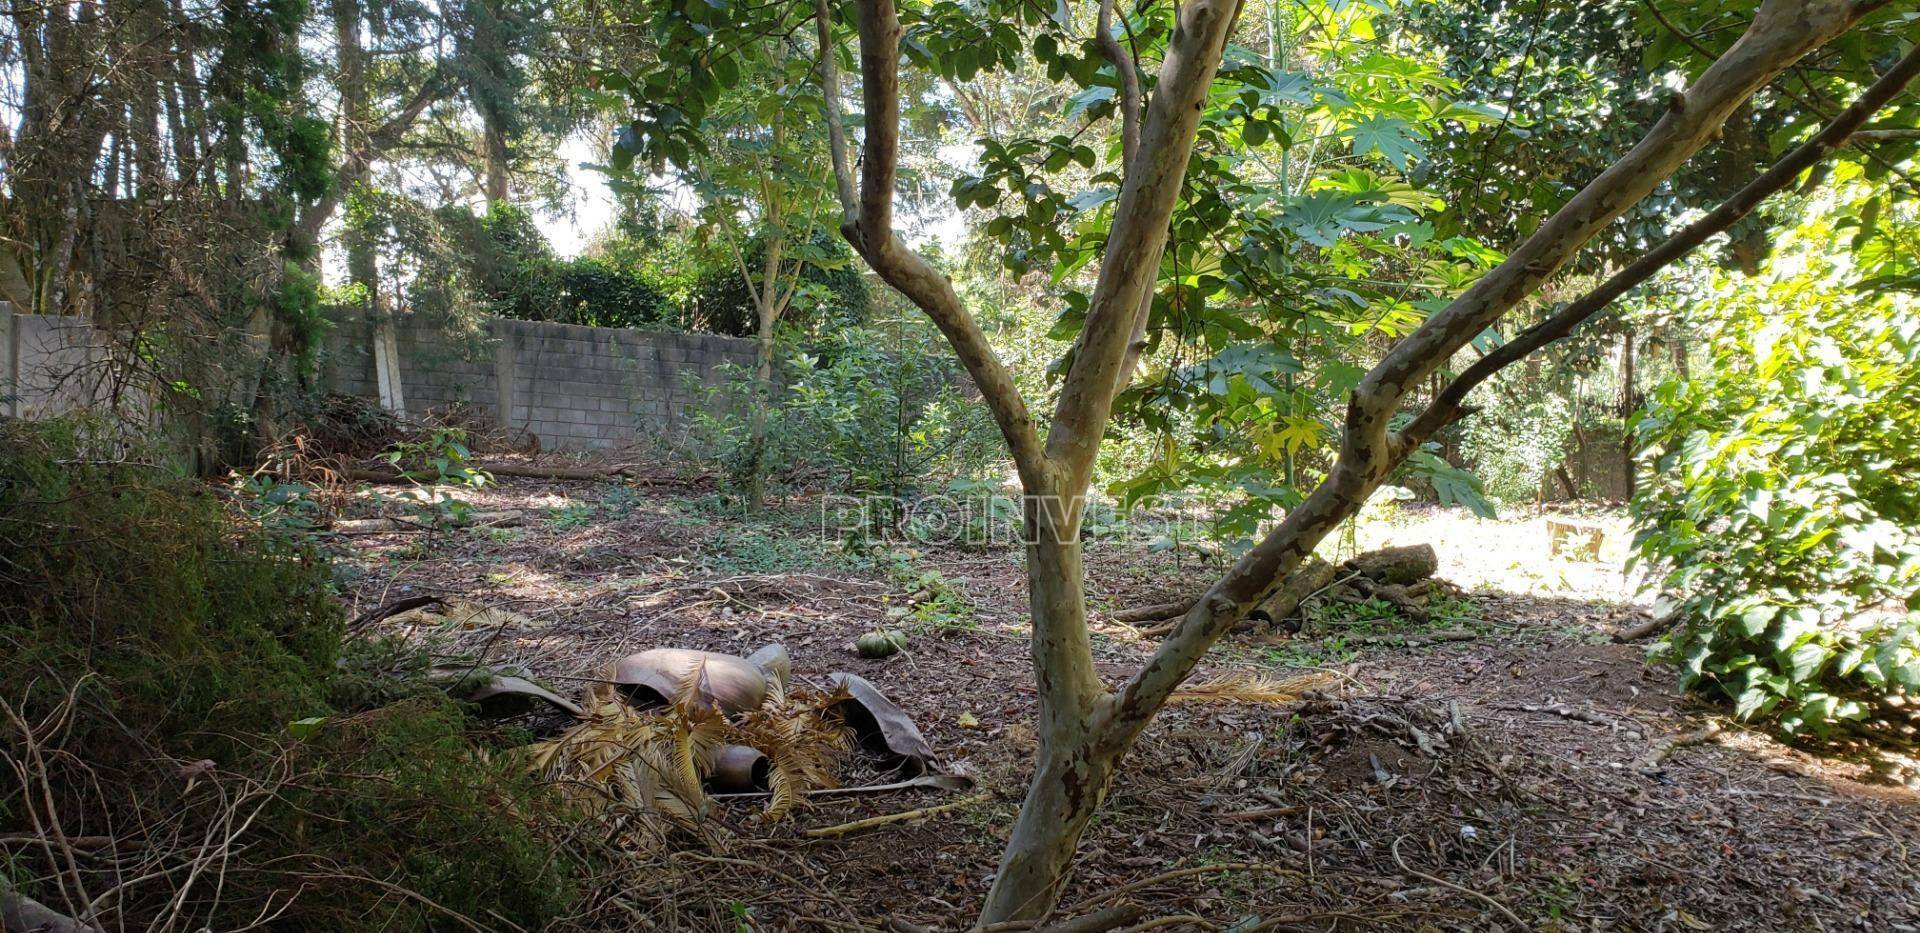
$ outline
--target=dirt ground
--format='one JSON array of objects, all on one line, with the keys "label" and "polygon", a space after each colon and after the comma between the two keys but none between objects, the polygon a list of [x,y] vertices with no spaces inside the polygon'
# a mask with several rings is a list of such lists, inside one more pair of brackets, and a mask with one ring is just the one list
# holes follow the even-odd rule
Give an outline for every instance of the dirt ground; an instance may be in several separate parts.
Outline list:
[{"label": "dirt ground", "polygon": [[[1645,612],[1618,566],[1625,540],[1618,515],[1586,516],[1612,529],[1600,564],[1548,559],[1543,516],[1487,521],[1412,509],[1362,523],[1350,546],[1429,542],[1440,552],[1442,574],[1471,593],[1441,639],[1365,626],[1314,640],[1236,637],[1215,650],[1211,671],[1319,666],[1337,675],[1331,685],[1292,705],[1175,704],[1139,743],[1086,840],[1059,918],[1134,903],[1144,924],[1170,929],[1920,930],[1920,878],[1908,849],[1920,835],[1920,795],[1864,782],[1864,767],[1814,758],[1734,725],[1707,739],[1720,711],[1679,696],[1672,671],[1647,666],[1643,646],[1612,644],[1607,634]],[[1010,548],[931,547],[906,556],[850,555],[819,533],[816,502],[791,499],[752,519],[699,488],[512,479],[468,498],[477,508],[526,510],[521,527],[350,537],[343,565],[357,614],[403,595],[457,595],[525,615],[507,630],[400,632],[526,664],[564,692],[622,655],[667,644],[744,653],[774,639],[786,643],[803,681],[845,669],[870,678],[914,716],[950,770],[975,777],[991,798],[927,818],[820,840],[802,830],[959,799],[930,792],[823,799],[783,824],[757,825],[742,804],[716,842],[644,859],[582,906],[582,926],[677,930],[961,928],[986,891],[1034,746],[1020,555]],[[1106,620],[1109,611],[1197,591],[1211,570],[1192,555],[1095,541],[1087,554],[1099,661],[1116,682],[1153,648],[1153,639]],[[856,658],[848,644],[877,625],[908,631],[910,650],[886,661]]]}]

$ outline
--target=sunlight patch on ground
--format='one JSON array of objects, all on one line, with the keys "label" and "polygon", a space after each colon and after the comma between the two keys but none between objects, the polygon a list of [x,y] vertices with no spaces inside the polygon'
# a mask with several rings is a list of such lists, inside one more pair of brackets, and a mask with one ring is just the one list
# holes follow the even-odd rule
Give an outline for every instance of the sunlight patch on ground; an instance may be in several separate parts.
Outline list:
[{"label": "sunlight patch on ground", "polygon": [[[1326,547],[1338,547],[1340,556],[1386,546],[1432,544],[1439,559],[1439,576],[1471,591],[1489,591],[1651,605],[1651,595],[1639,592],[1639,575],[1628,576],[1625,566],[1632,535],[1624,510],[1590,511],[1578,515],[1506,508],[1497,519],[1480,519],[1463,510],[1415,507],[1395,510],[1383,516],[1359,521],[1350,541],[1343,536],[1330,540]],[[1550,555],[1548,525],[1550,519],[1600,526],[1604,535],[1599,561],[1589,561]]]}]

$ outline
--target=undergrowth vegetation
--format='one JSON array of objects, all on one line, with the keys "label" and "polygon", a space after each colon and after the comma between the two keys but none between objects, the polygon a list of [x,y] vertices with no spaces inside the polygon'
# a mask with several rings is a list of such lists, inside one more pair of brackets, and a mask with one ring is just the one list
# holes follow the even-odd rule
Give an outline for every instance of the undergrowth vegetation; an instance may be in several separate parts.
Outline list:
[{"label": "undergrowth vegetation", "polygon": [[495,760],[457,703],[428,691],[378,709],[353,704],[376,698],[339,659],[364,657],[365,645],[343,652],[344,621],[329,588],[330,569],[306,540],[235,517],[210,489],[125,457],[82,424],[56,423],[0,427],[0,713],[0,744],[13,767],[0,774],[0,833],[46,833],[51,845],[10,851],[0,881],[71,916],[110,928],[167,921],[188,928],[234,928],[266,920],[274,929],[434,929],[465,915],[533,927],[562,915],[572,897],[567,856],[544,835],[557,805],[519,767]]},{"label": "undergrowth vegetation", "polygon": [[1762,287],[1722,289],[1724,328],[1714,339],[1711,373],[1659,389],[1638,426],[1654,481],[1635,502],[1637,558],[1655,570],[1681,625],[1664,648],[1692,684],[1730,700],[1740,718],[1776,717],[1788,732],[1828,733],[1838,726],[1864,723],[1885,738],[1911,742],[1912,725],[1905,707],[1920,684],[1920,492],[1910,480],[1920,463],[1920,333],[1907,298],[1866,298],[1833,282],[1849,273],[1809,247],[1837,233],[1823,220],[1802,229]]}]

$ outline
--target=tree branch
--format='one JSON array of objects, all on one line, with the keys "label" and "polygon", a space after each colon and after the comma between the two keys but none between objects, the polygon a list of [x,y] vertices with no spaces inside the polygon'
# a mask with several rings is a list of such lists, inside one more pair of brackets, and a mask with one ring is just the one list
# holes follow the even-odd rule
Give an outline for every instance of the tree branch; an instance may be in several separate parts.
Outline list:
[{"label": "tree branch", "polygon": [[1396,452],[1401,458],[1442,429],[1469,413],[1463,404],[1469,392],[1492,375],[1538,349],[1569,335],[1574,329],[1614,301],[1748,215],[1768,197],[1790,186],[1800,174],[1861,135],[1858,128],[1901,93],[1920,73],[1920,47],[1908,53],[1811,139],[1801,144],[1705,216],[1677,232],[1593,290],[1566,305],[1563,309],[1473,363],[1437,395],[1418,417],[1393,439]]},{"label": "tree branch", "polygon": [[[1101,0],[1095,39],[1105,56],[1114,67],[1120,80],[1120,111],[1122,119],[1122,156],[1121,175],[1123,183],[1130,174],[1139,146],[1142,97],[1137,61],[1113,34],[1112,23],[1115,0]],[[1145,336],[1150,317],[1161,250],[1156,250],[1149,264],[1155,273],[1142,295],[1129,333],[1124,356],[1118,371],[1113,392],[1116,396],[1131,381],[1146,346]]]},{"label": "tree branch", "polygon": [[839,65],[832,37],[832,14],[829,0],[815,0],[815,14],[819,47],[819,68],[832,163],[838,199],[842,210],[841,227],[851,241],[852,236],[844,231],[857,223],[858,203],[852,171],[847,154],[848,150],[841,107],[841,85]]},{"label": "tree branch", "polygon": [[1391,349],[1356,387],[1349,404],[1339,456],[1326,478],[1273,532],[1246,553],[1182,620],[1152,658],[1102,711],[1103,740],[1123,747],[1134,738],[1213,644],[1274,581],[1293,571],[1338,524],[1355,513],[1405,453],[1390,442],[1387,423],[1403,399],[1472,338],[1545,283],[1597,233],[1644,197],[1717,134],[1735,108],[1809,51],[1846,31],[1867,6],[1838,0],[1765,0],[1744,35],[1685,91],[1642,141],[1570,199],[1499,265]]},{"label": "tree branch", "polygon": [[1159,72],[1156,92],[1146,110],[1138,150],[1127,170],[1086,320],[1059,398],[1047,443],[1047,455],[1064,470],[1064,487],[1078,495],[1085,487],[1107,423],[1129,340],[1143,299],[1157,276],[1157,260],[1180,192],[1206,98],[1239,8],[1239,0],[1193,0],[1179,8],[1179,19]]},{"label": "tree branch", "polygon": [[[978,388],[1004,436],[1025,488],[1032,493],[1050,492],[1054,470],[1041,445],[1038,431],[1017,386],[948,280],[902,242],[893,230],[892,219],[900,112],[898,85],[900,25],[894,0],[856,0],[860,42],[865,128],[857,217],[842,232],[878,275],[920,307],[941,331]],[[829,107],[838,106],[829,96]]]},{"label": "tree branch", "polygon": [[1863,129],[1855,132],[1848,141],[1853,144],[1867,144],[1887,142],[1920,141],[1920,128],[1890,128],[1888,129]]}]

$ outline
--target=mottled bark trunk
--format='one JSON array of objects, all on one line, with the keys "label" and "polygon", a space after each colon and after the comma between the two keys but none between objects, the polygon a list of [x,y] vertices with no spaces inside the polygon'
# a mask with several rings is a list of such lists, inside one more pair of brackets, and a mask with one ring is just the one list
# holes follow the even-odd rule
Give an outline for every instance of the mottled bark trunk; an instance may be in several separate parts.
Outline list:
[{"label": "mottled bark trunk", "polygon": [[1040,752],[1031,781],[979,921],[983,924],[1015,920],[1041,920],[1053,909],[1082,833],[1099,807],[1111,781],[1119,750],[1102,740],[1104,689],[1092,665],[1083,585],[1084,575],[1078,533],[1078,495],[1064,498],[1044,488],[1029,492],[1024,525],[1031,540],[1026,549],[1032,631],[1031,650],[1040,707],[1037,722]]}]

